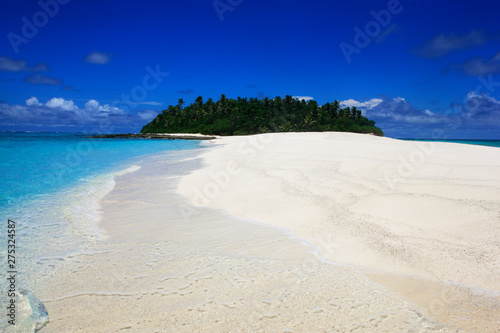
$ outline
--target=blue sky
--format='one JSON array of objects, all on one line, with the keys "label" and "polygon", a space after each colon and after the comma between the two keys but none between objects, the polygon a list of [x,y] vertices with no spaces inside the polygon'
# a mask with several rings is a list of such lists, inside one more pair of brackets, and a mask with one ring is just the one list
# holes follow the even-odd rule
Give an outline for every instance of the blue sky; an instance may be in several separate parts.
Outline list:
[{"label": "blue sky", "polygon": [[115,132],[137,132],[158,113],[181,98],[190,104],[199,95],[216,99],[223,93],[232,98],[294,95],[313,98],[320,104],[337,100],[348,106],[357,106],[391,137],[500,139],[500,4],[496,1],[454,1],[398,0],[382,1],[213,0],[136,1],[54,0],[29,1],[2,1],[0,16],[0,130]]}]

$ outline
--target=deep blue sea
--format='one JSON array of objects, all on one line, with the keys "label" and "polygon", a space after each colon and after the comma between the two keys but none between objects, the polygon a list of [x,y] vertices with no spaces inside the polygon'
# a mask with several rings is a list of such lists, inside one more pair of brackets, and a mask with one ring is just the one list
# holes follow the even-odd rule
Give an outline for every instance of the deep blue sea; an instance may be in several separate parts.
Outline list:
[{"label": "deep blue sea", "polygon": [[16,268],[18,274],[16,283],[27,290],[33,289],[39,280],[49,277],[54,267],[67,255],[77,250],[81,251],[86,242],[94,242],[102,237],[97,225],[99,202],[114,186],[114,178],[118,175],[137,170],[141,156],[162,152],[196,149],[201,141],[181,140],[109,139],[91,139],[82,134],[54,133],[8,133],[2,132],[0,136],[0,252],[2,260],[0,277],[4,281],[7,268],[7,223],[9,219],[16,221]]}]

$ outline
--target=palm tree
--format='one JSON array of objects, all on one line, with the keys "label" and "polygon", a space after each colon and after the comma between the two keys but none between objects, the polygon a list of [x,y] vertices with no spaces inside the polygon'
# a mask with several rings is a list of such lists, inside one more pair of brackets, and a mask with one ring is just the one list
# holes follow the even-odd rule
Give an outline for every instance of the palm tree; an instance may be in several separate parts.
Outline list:
[{"label": "palm tree", "polygon": [[198,96],[195,100],[195,101],[200,109],[203,107],[203,98],[202,96]]},{"label": "palm tree", "polygon": [[182,108],[182,107],[185,103],[183,99],[181,97],[178,101],[178,105],[181,110]]}]

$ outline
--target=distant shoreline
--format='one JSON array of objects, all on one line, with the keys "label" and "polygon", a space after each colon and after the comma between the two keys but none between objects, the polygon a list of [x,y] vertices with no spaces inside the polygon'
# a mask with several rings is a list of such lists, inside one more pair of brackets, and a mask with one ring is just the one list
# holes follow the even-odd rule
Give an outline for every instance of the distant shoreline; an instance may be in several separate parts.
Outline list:
[{"label": "distant shoreline", "polygon": [[[122,139],[157,139],[180,140],[210,140],[220,138],[220,136],[210,135],[205,135],[198,133],[147,133],[133,134],[129,133],[127,134],[101,134],[88,136],[88,138]],[[484,139],[427,139],[405,138],[396,138],[394,139],[405,141],[435,142],[468,144],[484,146],[495,147],[500,147],[500,140]]]},{"label": "distant shoreline", "polygon": [[475,145],[493,147],[500,147],[500,140],[496,139],[415,139],[403,138],[398,140],[408,141],[429,142],[455,143],[462,144]]},{"label": "distant shoreline", "polygon": [[124,139],[131,139],[135,138],[148,139],[167,139],[174,140],[178,139],[185,140],[207,140],[216,139],[216,136],[211,136],[199,134],[173,134],[155,133],[133,134],[114,134],[96,135],[92,135],[88,138],[101,138]]}]

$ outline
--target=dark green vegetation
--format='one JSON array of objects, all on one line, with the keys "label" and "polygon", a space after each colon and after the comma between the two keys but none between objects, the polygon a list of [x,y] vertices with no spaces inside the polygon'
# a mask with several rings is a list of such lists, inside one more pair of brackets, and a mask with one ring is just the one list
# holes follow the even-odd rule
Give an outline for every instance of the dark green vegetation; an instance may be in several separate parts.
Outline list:
[{"label": "dark green vegetation", "polygon": [[205,103],[200,95],[193,104],[183,108],[184,101],[180,99],[178,105],[170,106],[149,123],[142,128],[141,133],[200,133],[210,135],[243,135],[273,132],[337,131],[345,132],[368,133],[383,136],[383,131],[375,126],[375,122],[366,118],[354,107],[341,108],[338,101],[320,106],[313,100],[306,101],[295,99],[289,95],[284,98],[278,97],[271,99],[244,98],[228,99],[222,94],[220,99],[215,103],[210,97]]}]

